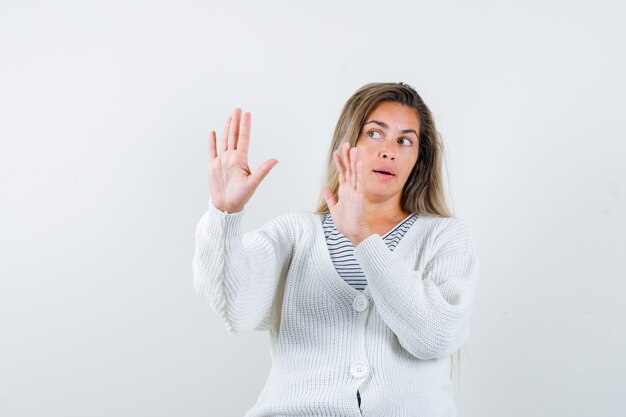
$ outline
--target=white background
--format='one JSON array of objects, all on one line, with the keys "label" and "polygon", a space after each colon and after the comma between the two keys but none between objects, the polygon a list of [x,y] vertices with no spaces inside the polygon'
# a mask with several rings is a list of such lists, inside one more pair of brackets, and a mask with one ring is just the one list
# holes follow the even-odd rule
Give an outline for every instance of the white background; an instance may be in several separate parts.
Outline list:
[{"label": "white background", "polygon": [[330,138],[343,104],[357,88],[371,81],[404,81],[414,86],[432,110],[446,147],[447,184],[454,213],[468,224],[476,240],[482,267],[470,337],[462,352],[460,380],[454,382],[460,417],[615,416],[623,413],[622,395],[626,381],[624,291],[625,219],[625,109],[624,6],[616,1],[545,1],[403,2],[391,0],[338,2],[126,1],[1,1],[0,10],[0,416],[241,416],[255,402],[270,369],[268,333],[253,332],[230,336],[216,314],[193,290],[191,265],[195,226],[208,205],[207,172],[208,131],[219,131],[235,105],[252,113],[251,168],[272,157],[280,160],[246,207],[246,230],[284,212],[315,209]]}]

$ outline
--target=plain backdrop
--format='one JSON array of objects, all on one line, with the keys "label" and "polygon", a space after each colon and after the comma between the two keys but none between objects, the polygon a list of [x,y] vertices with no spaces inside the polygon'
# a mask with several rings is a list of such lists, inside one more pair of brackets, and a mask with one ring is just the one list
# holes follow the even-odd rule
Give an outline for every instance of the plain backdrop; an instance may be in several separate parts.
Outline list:
[{"label": "plain backdrop", "polygon": [[455,215],[467,223],[475,238],[482,267],[469,340],[462,350],[460,375],[454,377],[459,417],[623,416],[622,396],[626,381],[624,291],[626,149],[625,104],[624,7],[619,1],[343,1],[332,2],[246,1],[0,1],[0,413],[1,417],[44,416],[241,416],[254,404],[271,366],[268,333],[251,332],[230,336],[211,307],[193,292],[191,265],[196,224],[207,208],[208,131],[220,130],[236,105],[252,113],[251,168],[272,157],[280,160],[246,206],[245,227],[247,231],[284,212],[315,209],[332,132],[344,102],[365,82],[404,81],[414,86],[431,108],[445,145],[446,184]]}]

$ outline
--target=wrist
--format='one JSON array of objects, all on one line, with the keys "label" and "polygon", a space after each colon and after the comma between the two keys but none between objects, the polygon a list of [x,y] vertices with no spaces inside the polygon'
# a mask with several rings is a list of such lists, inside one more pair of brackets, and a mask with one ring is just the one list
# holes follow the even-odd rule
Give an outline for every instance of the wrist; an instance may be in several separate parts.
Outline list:
[{"label": "wrist", "polygon": [[374,234],[375,234],[372,230],[368,230],[364,232],[350,238],[354,247],[358,246],[361,242],[369,237]]},{"label": "wrist", "polygon": [[224,209],[218,208],[219,209],[224,212],[228,214],[232,214],[237,213],[243,211],[243,207],[225,207]]},{"label": "wrist", "polygon": [[243,211],[244,207],[226,206],[227,205],[217,204],[211,200],[211,204],[217,209],[225,213],[230,214],[239,212]]}]

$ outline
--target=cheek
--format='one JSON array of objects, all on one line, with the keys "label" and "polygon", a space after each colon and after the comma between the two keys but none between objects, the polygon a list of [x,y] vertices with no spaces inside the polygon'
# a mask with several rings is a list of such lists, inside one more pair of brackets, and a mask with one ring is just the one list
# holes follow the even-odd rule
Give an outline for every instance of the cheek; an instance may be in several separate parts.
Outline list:
[{"label": "cheek", "polygon": [[372,157],[372,153],[370,148],[364,145],[361,145],[357,144],[359,155],[359,159],[363,161],[364,165],[365,166]]},{"label": "cheek", "polygon": [[409,168],[404,172],[404,176],[405,180],[409,178],[410,177],[416,163],[417,162],[411,162],[413,163],[408,163],[407,166],[411,168]]}]

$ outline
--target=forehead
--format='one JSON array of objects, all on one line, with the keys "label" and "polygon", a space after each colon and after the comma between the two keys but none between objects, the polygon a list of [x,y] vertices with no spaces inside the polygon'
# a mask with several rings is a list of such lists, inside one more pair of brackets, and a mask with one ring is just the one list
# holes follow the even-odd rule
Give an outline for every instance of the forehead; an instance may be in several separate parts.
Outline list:
[{"label": "forehead", "polygon": [[413,128],[419,132],[419,118],[416,110],[410,107],[400,103],[386,101],[378,104],[370,113],[366,118],[365,122],[372,120],[376,120],[384,122],[393,127],[397,127],[398,129]]}]

